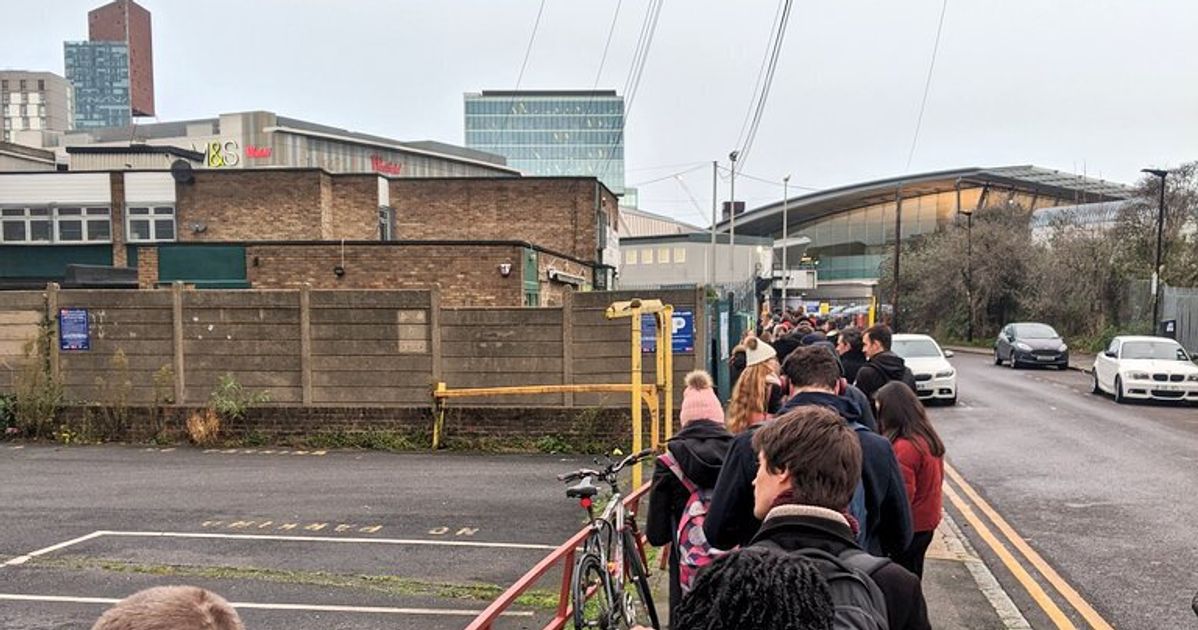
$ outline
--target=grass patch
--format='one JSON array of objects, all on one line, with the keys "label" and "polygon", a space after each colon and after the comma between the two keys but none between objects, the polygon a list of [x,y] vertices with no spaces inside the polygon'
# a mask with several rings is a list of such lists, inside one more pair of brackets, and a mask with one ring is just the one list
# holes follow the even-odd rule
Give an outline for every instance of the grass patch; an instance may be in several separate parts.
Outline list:
[{"label": "grass patch", "polygon": [[[264,582],[361,590],[396,596],[430,596],[444,598],[483,601],[492,601],[502,594],[506,587],[494,584],[437,582],[387,575],[346,574],[320,571],[296,571],[250,567],[157,564],[137,564],[116,560],[77,555],[68,555],[55,558],[35,558],[28,564],[46,567],[78,570],[89,569],[119,573],[188,578],[251,580]],[[554,609],[558,602],[558,592],[542,589],[531,589],[515,601],[516,605],[539,609]]]}]

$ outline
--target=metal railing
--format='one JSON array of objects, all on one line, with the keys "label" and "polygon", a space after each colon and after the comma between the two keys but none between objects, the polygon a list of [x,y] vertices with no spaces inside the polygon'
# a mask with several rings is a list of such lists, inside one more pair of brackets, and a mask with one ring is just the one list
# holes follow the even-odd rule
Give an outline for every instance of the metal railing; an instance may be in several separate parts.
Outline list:
[{"label": "metal railing", "polygon": [[[516,600],[533,586],[558,563],[562,563],[562,578],[558,604],[553,618],[544,626],[544,630],[561,630],[572,617],[573,611],[570,601],[575,555],[579,547],[592,531],[589,525],[582,529],[544,558],[519,579],[467,626],[465,630],[490,630],[493,624]],[[639,502],[650,489],[651,484],[647,481],[623,500],[623,504],[632,512],[634,519],[639,506]],[[643,539],[638,544],[644,566],[649,567],[643,556]]]}]

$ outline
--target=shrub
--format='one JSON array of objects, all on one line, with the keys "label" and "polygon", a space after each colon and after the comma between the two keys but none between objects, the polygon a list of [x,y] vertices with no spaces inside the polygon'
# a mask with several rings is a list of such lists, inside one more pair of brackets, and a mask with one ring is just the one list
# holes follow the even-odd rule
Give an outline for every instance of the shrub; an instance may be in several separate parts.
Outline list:
[{"label": "shrub", "polygon": [[236,379],[232,373],[227,373],[218,378],[218,384],[210,396],[209,407],[225,420],[243,420],[250,407],[270,401],[269,393],[263,391],[251,392],[245,389]]},{"label": "shrub", "polygon": [[37,337],[24,345],[24,364],[16,374],[12,414],[20,430],[29,437],[50,437],[58,411],[63,402],[63,386],[51,371],[49,356],[49,345],[52,341],[50,321],[44,319],[40,325]]},{"label": "shrub", "polygon": [[213,409],[209,408],[191,413],[186,421],[186,430],[188,438],[194,445],[207,447],[217,443],[221,429],[221,419]]},{"label": "shrub", "polygon": [[122,349],[118,348],[110,360],[110,368],[106,375],[94,378],[99,399],[94,402],[98,410],[98,438],[109,440],[120,440],[126,437],[130,423],[131,412],[129,403],[132,395],[132,384],[129,372],[129,361]]}]

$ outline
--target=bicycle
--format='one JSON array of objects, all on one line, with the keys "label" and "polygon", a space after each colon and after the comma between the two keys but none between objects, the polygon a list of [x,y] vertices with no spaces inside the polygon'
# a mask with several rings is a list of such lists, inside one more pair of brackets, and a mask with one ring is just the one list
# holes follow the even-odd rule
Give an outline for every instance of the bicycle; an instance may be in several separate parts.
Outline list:
[{"label": "bicycle", "polygon": [[[609,463],[603,470],[583,469],[557,476],[563,482],[581,481],[565,489],[567,497],[578,499],[580,506],[588,513],[590,532],[575,565],[570,585],[575,629],[592,628],[611,630],[622,627],[629,628],[648,621],[649,626],[656,629],[660,627],[649,586],[644,554],[634,515],[623,506],[623,496],[618,485],[618,473],[628,465],[638,463],[654,454],[651,448],[628,456],[617,463]],[[601,490],[593,483],[596,479],[609,485],[613,494],[599,517],[594,516],[594,498]],[[625,588],[629,581],[634,587],[630,593]]]}]

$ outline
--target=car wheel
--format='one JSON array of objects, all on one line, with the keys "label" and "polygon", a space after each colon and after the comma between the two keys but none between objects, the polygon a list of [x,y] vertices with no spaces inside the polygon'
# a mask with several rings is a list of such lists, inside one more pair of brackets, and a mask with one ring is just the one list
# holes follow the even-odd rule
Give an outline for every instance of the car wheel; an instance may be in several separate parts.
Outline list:
[{"label": "car wheel", "polygon": [[1015,351],[1012,351],[1009,357],[1010,365],[1011,369],[1016,370],[1020,368],[1016,359]]},{"label": "car wheel", "polygon": [[1118,375],[1115,380],[1114,387],[1114,401],[1121,404],[1126,402],[1126,399],[1124,395],[1122,382],[1120,377]]},{"label": "car wheel", "polygon": [[1096,370],[1092,374],[1092,378],[1093,382],[1092,387],[1092,393],[1097,395],[1101,395],[1103,393],[1100,387],[1098,377]]},{"label": "car wheel", "polygon": [[997,366],[1001,366],[1003,362],[1002,358],[997,349],[996,349],[994,353],[994,364]]}]

